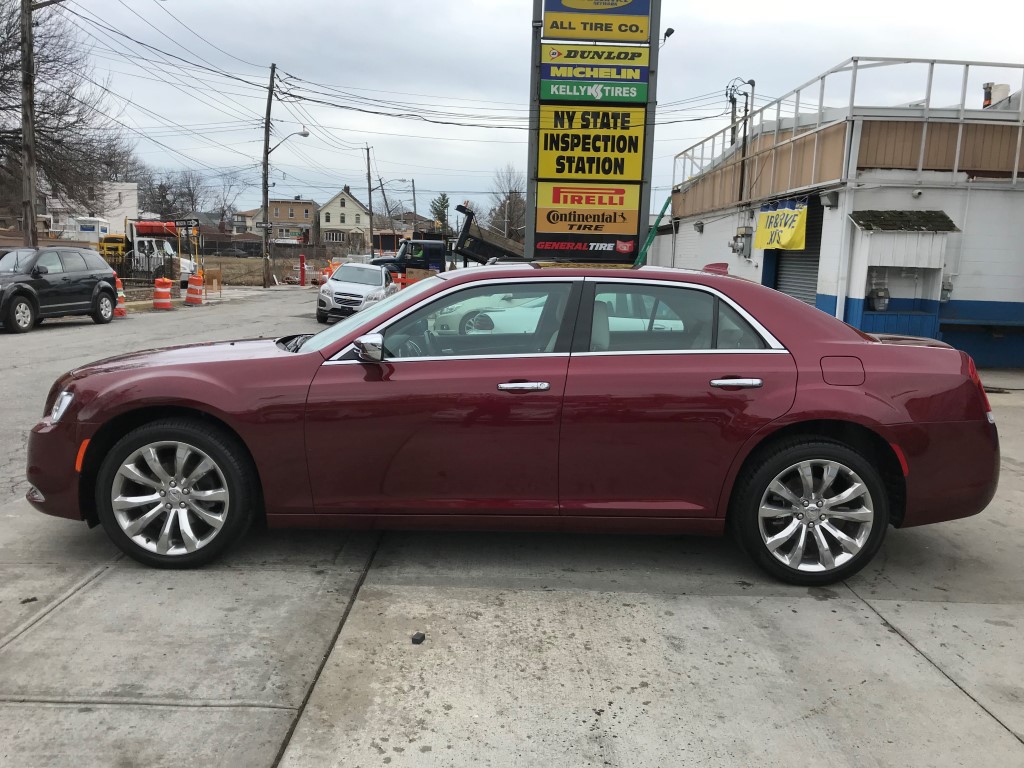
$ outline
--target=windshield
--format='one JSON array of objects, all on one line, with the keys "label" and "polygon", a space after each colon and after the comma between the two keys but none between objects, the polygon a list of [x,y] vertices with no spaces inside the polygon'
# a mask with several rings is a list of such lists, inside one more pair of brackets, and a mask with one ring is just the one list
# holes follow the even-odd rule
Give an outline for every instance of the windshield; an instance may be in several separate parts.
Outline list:
[{"label": "windshield", "polygon": [[332,274],[332,279],[336,281],[365,285],[378,286],[383,284],[383,272],[379,269],[371,269],[350,265],[342,265]]},{"label": "windshield", "polygon": [[0,258],[0,273],[15,273],[25,271],[27,263],[36,252],[30,249],[18,249],[9,252]]},{"label": "windshield", "polygon": [[396,305],[410,298],[416,297],[426,293],[443,281],[438,277],[431,277],[419,281],[407,288],[397,292],[365,309],[337,322],[332,326],[315,335],[302,344],[302,351],[309,351],[320,350],[338,340],[357,328],[387,314]]}]

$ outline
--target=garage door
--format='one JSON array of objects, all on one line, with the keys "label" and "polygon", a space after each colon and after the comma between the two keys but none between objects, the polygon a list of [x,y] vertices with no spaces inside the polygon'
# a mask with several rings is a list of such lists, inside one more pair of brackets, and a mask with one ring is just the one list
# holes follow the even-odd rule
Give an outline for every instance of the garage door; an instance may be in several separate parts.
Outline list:
[{"label": "garage door", "polygon": [[780,291],[799,299],[812,306],[816,304],[819,262],[819,254],[809,254],[805,252],[787,253],[779,250],[777,271],[776,288]]}]

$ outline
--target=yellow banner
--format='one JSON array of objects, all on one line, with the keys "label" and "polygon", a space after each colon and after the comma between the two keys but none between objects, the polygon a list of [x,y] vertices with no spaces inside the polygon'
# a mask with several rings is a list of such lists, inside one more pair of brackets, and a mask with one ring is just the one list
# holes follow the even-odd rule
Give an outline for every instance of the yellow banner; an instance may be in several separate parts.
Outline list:
[{"label": "yellow banner", "polygon": [[590,179],[617,182],[642,181],[645,129],[645,110],[641,108],[569,108],[543,104],[540,108],[540,131],[538,177],[544,179]]},{"label": "yellow banner", "polygon": [[550,39],[595,40],[621,42],[647,42],[649,35],[649,16],[604,15],[593,13],[576,13],[546,12],[544,16],[544,37]]},{"label": "yellow banner", "polygon": [[805,249],[807,214],[806,204],[788,208],[781,207],[773,211],[763,211],[759,213],[754,243],[755,247],[761,249],[801,250]]}]

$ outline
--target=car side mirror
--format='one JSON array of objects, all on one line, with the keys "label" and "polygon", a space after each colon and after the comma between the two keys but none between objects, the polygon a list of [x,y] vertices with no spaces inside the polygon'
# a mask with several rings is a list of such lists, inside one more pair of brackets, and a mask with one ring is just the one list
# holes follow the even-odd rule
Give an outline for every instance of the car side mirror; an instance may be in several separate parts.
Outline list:
[{"label": "car side mirror", "polygon": [[353,342],[359,357],[363,362],[378,363],[382,362],[383,358],[383,350],[384,342],[383,335],[378,333],[371,333],[359,337]]},{"label": "car side mirror", "polygon": [[40,276],[48,274],[49,271],[47,266],[42,265],[38,265],[34,267],[33,272],[34,276]]}]

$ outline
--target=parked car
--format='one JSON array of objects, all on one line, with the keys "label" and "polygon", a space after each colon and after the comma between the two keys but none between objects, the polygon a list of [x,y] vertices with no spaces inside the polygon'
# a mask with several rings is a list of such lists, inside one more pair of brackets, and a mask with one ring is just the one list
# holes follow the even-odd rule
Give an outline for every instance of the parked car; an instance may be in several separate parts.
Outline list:
[{"label": "parked car", "polygon": [[447,307],[438,314],[432,330],[439,335],[447,335],[472,333],[476,331],[474,323],[476,317],[482,313],[492,313],[523,305],[533,300],[529,297],[508,295],[496,298],[488,295],[482,296],[475,300],[463,302]]},{"label": "parked car", "polygon": [[219,256],[227,257],[231,257],[242,258],[248,255],[245,251],[237,248],[228,248],[223,250],[218,253]]},{"label": "parked car", "polygon": [[81,248],[58,247],[14,248],[0,258],[0,320],[8,332],[24,334],[45,318],[75,315],[90,315],[95,323],[103,324],[111,322],[117,299],[115,273],[98,252]]},{"label": "parked car", "polygon": [[395,293],[399,289],[390,272],[384,266],[356,263],[346,263],[337,268],[326,282],[320,287],[317,300],[316,320],[325,324],[330,317],[344,317],[359,311]]},{"label": "parked car", "polygon": [[[28,444],[28,500],[42,512],[101,525],[128,555],[157,567],[189,567],[212,561],[261,514],[270,527],[481,528],[631,533],[720,534],[730,529],[755,562],[781,580],[817,586],[848,577],[872,559],[890,526],[908,527],[975,515],[993,499],[999,474],[998,435],[986,395],[970,357],[937,341],[901,339],[890,345],[782,293],[737,278],[667,269],[536,268],[524,266],[460,270],[422,280],[315,335],[308,334],[143,351],[77,368],[54,382]],[[539,302],[536,324],[527,332],[438,336],[430,326],[446,308],[486,298],[498,305],[506,294]],[[616,329],[611,318],[620,307],[650,309],[646,323]],[[663,305],[677,320],[658,331],[658,308]],[[339,462],[338,445],[353,446]]]}]

